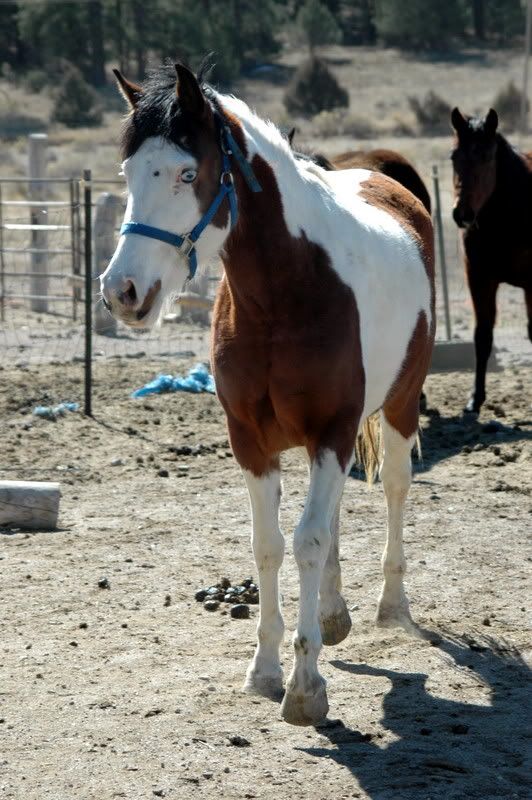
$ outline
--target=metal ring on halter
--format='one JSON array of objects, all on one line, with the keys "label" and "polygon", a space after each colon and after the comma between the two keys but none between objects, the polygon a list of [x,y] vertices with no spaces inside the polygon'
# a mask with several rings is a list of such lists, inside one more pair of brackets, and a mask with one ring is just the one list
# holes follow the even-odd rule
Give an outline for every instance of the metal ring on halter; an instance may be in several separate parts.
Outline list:
[{"label": "metal ring on halter", "polygon": [[[223,171],[220,177],[220,184],[222,185],[229,186],[234,184],[234,179],[231,171]],[[227,184],[224,179],[227,178],[225,177],[229,178],[229,182]]]},{"label": "metal ring on halter", "polygon": [[221,137],[221,149],[224,154],[228,155],[232,155],[233,153],[230,147],[226,142],[226,138],[223,134]]}]

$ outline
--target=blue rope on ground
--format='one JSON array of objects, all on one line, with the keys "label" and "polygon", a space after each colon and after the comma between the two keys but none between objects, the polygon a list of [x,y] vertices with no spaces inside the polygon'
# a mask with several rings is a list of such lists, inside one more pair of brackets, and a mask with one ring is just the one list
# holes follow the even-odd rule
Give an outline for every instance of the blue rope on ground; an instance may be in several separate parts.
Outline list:
[{"label": "blue rope on ground", "polygon": [[73,402],[63,402],[55,406],[36,406],[33,411],[33,415],[48,419],[55,420],[60,416],[64,416],[67,411],[73,412],[79,410],[79,403]]},{"label": "blue rope on ground", "polygon": [[140,388],[132,392],[131,397],[138,398],[151,394],[157,394],[182,391],[196,393],[206,392],[215,394],[215,386],[213,378],[207,366],[203,364],[199,364],[189,370],[187,377],[165,375],[161,374],[152,381]]}]

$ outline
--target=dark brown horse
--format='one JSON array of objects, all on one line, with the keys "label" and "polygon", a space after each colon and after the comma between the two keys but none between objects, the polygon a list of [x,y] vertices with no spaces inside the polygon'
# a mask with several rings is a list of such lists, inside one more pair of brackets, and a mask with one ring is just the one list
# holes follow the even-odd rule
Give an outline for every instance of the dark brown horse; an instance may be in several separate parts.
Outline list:
[{"label": "dark brown horse", "polygon": [[485,399],[485,380],[487,363],[492,349],[493,329],[496,317],[496,294],[500,283],[507,283],[524,289],[528,316],[528,336],[532,342],[532,154],[521,154],[497,131],[498,115],[492,108],[484,119],[463,116],[457,107],[453,109],[451,119],[456,135],[452,156],[454,174],[455,204],[452,217],[463,232],[466,272],[475,314],[475,331],[476,371],[474,388],[466,407],[467,411],[478,413]]},{"label": "dark brown horse", "polygon": [[[329,159],[321,153],[309,154],[296,152],[296,157],[307,158],[327,170],[337,170],[361,168],[380,173],[392,178],[401,184],[415,195],[423,204],[427,211],[431,214],[431,201],[429,193],[421,177],[411,162],[398,152],[386,149],[348,151]],[[291,129],[288,137],[292,146],[295,129]]]}]

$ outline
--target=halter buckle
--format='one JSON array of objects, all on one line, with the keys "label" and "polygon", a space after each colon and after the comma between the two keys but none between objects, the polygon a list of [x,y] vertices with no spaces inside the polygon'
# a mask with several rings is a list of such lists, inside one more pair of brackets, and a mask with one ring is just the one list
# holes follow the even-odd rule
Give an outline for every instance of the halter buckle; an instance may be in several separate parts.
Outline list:
[{"label": "halter buckle", "polygon": [[[231,171],[226,170],[221,173],[220,180],[220,184],[228,187],[234,184],[234,180],[233,175]],[[226,182],[225,180],[227,177],[228,181]]]},{"label": "halter buckle", "polygon": [[182,244],[177,247],[178,251],[185,258],[189,258],[190,254],[195,247],[197,243],[191,239],[188,235],[183,236],[183,240]]}]

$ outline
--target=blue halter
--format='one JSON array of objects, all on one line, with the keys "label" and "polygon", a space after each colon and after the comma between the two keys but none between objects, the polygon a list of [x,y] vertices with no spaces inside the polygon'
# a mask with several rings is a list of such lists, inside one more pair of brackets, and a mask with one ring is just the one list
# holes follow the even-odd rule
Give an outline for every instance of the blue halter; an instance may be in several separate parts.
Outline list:
[{"label": "blue halter", "polygon": [[197,269],[197,262],[196,243],[202,233],[212,220],[224,199],[228,198],[230,207],[231,229],[235,226],[238,215],[238,206],[229,156],[234,156],[246,181],[253,192],[260,192],[262,189],[253,172],[231,133],[229,127],[219,113],[215,111],[215,116],[220,132],[220,143],[222,154],[222,172],[220,178],[220,188],[216,196],[205,214],[199,222],[188,234],[180,235],[138,222],[129,222],[122,225],[120,231],[120,235],[135,234],[159,240],[177,248],[178,252],[188,261],[189,273],[188,278],[193,279]]}]

